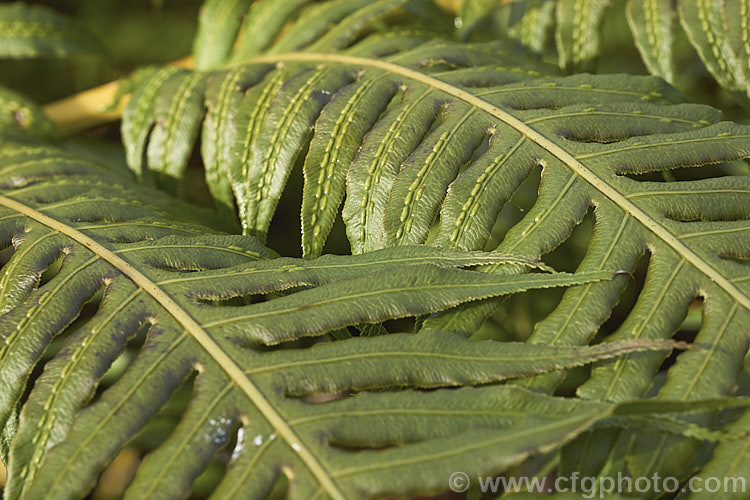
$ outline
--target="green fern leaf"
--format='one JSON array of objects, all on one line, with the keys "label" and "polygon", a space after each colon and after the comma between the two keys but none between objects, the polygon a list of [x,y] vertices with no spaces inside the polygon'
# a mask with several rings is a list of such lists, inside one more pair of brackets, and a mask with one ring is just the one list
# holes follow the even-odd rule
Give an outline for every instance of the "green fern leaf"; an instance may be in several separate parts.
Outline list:
[{"label": "green fern leaf", "polygon": [[[174,76],[184,76],[185,72],[181,73],[179,69],[170,66],[159,69],[152,69],[142,74],[140,84],[136,86],[131,100],[126,107],[123,113],[122,135],[129,165],[139,177],[143,176],[143,162],[148,135],[156,120],[155,111],[157,97],[159,90]],[[177,168],[184,171],[184,165]],[[169,97],[165,96],[164,101]]]},{"label": "green fern leaf", "polygon": [[[315,494],[344,498],[441,491],[448,473],[460,466],[477,473],[495,472],[564,443],[617,409],[608,403],[549,397],[509,386],[487,385],[504,379],[568,368],[636,351],[672,349],[674,342],[610,343],[592,347],[555,347],[473,340],[437,331],[325,342],[312,348],[269,349],[268,345],[326,332],[358,323],[432,312],[466,301],[538,287],[574,285],[612,277],[609,271],[584,274],[532,273],[509,277],[464,269],[488,264],[545,267],[536,261],[501,254],[405,246],[359,256],[326,256],[313,260],[278,258],[250,237],[221,235],[195,223],[207,216],[131,182],[126,176],[51,146],[5,140],[1,145],[0,243],[13,251],[3,268],[0,364],[0,418],[5,424],[3,453],[8,462],[7,498],[66,498],[86,495],[103,467],[157,412],[179,386],[192,385],[191,403],[174,432],[144,461],[125,496],[183,497],[215,452],[236,436],[233,457],[217,492],[219,496],[240,490],[259,495],[271,488],[281,467],[289,476],[294,497],[305,498]],[[145,342],[123,375],[92,400],[110,364],[126,347],[127,342],[145,328]],[[319,404],[304,401],[311,395],[378,390]],[[54,338],[63,334],[61,347],[46,360],[41,376],[30,377]],[[101,301],[92,317],[82,318],[80,308],[100,293]],[[261,294],[270,300],[253,305],[236,299]],[[405,391],[398,388],[437,389],[431,392]],[[17,403],[24,405],[15,430]],[[44,278],[57,261],[60,269]],[[445,388],[473,385],[458,391]]]},{"label": "green fern leaf", "polygon": [[723,27],[723,34],[727,37],[726,42],[730,48],[732,56],[730,60],[732,64],[730,69],[735,75],[735,80],[740,84],[733,89],[744,93],[750,98],[750,69],[748,65],[750,60],[750,47],[748,43],[748,24],[750,20],[750,4],[746,1],[726,2],[720,4]]},{"label": "green fern leaf", "polygon": [[[675,72],[674,50],[675,46],[675,19],[679,16],[680,23],[704,65],[722,87],[750,95],[750,75],[747,62],[749,55],[747,30],[750,8],[745,0],[722,2],[702,0],[681,0],[674,2],[663,0],[629,0],[626,7],[627,19],[634,41],[649,72],[675,84],[681,83]],[[470,39],[485,26],[496,37],[506,37],[517,41],[537,54],[545,54],[549,28],[554,24],[557,56],[560,68],[570,71],[590,68],[601,51],[599,32],[606,17],[610,1],[524,0],[505,2],[494,0],[465,0],[461,5],[458,35],[464,40]]]},{"label": "green fern leaf", "polygon": [[[154,115],[156,121],[150,135],[147,154],[149,167],[158,175],[157,183],[173,194],[178,194],[179,181],[184,175],[184,169],[192,151],[191,145],[197,137],[204,112],[204,97],[206,76],[200,73],[188,73],[179,78],[171,78],[164,88],[165,93],[155,102]],[[189,134],[186,138],[183,134]]]},{"label": "green fern leaf", "polygon": [[557,16],[555,37],[558,50],[559,66],[564,70],[583,70],[598,55],[600,43],[599,38],[599,29],[611,0],[577,0],[573,2],[567,1],[560,1],[556,2]]},{"label": "green fern leaf", "polygon": [[497,0],[465,0],[461,5],[459,16],[459,37],[469,40],[477,29],[487,24],[494,36],[509,37],[537,54],[541,54],[545,52],[552,28],[554,28],[554,38],[560,68],[568,71],[588,69],[599,54],[601,25],[611,3],[611,0],[580,0],[572,1],[550,0],[525,0],[510,2],[501,2]]},{"label": "green fern leaf", "polygon": [[231,50],[241,26],[244,15],[252,3],[252,0],[209,0],[204,3],[201,9],[198,32],[194,41],[194,52],[196,69],[203,70],[209,69],[217,63],[226,60]]},{"label": "green fern leaf", "polygon": [[0,6],[0,58],[10,58],[14,59],[40,57],[67,57],[74,54],[90,54],[101,55],[103,51],[101,42],[92,34],[69,18],[47,7],[36,5],[29,5],[22,2],[17,2]]},{"label": "green fern leaf", "polygon": [[[727,2],[732,6],[724,7],[722,3],[699,1],[682,1],[678,3],[681,23],[697,52],[706,66],[722,87],[750,92],[750,83],[748,79],[746,38],[747,32],[748,6],[746,2]],[[736,18],[732,24],[733,32],[729,31],[727,14]],[[741,52],[735,53],[735,48],[740,48]]]},{"label": "green fern leaf", "polygon": [[[309,0],[290,0],[282,3],[263,1],[253,3],[252,9],[245,18],[245,24],[242,31],[238,36],[235,47],[231,53],[231,62],[240,63],[262,53],[272,44],[274,40],[283,29],[285,25],[300,8],[309,3]],[[213,29],[213,25],[208,25],[207,29]]]},{"label": "green fern leaf", "polygon": [[537,53],[541,53],[544,49],[548,38],[549,29],[554,25],[556,6],[554,0],[535,0],[524,5],[516,2],[511,3],[511,10],[510,14],[511,20],[510,32],[512,37],[520,41],[522,45]]},{"label": "green fern leaf", "polygon": [[[363,38],[317,37],[339,41],[315,53],[303,44],[316,42],[293,26],[283,37],[300,41],[295,52],[279,53],[272,47],[240,68],[212,73],[215,110],[207,111],[213,132],[204,136],[208,179],[221,189],[220,205],[236,204],[245,232],[264,239],[286,181],[297,162],[303,163],[305,179],[301,220],[305,257],[320,256],[340,207],[353,253],[427,243],[446,248],[473,250],[486,248],[499,213],[522,183],[541,168],[539,194],[533,206],[503,237],[497,252],[538,260],[566,241],[575,227],[590,212],[595,228],[578,272],[624,271],[610,280],[595,281],[567,290],[555,310],[536,325],[530,342],[547,345],[587,345],[610,315],[640,258],[648,261],[646,283],[626,321],[605,341],[668,339],[678,330],[692,301],[703,299],[703,321],[695,342],[701,349],[679,354],[656,398],[663,400],[699,400],[732,394],[750,339],[743,327],[750,319],[750,298],[747,287],[748,175],[730,175],[726,164],[750,157],[750,128],[722,121],[719,112],[704,106],[682,104],[675,90],[658,78],[617,75],[545,76],[545,67],[529,68],[500,44],[463,44],[441,40],[421,32],[395,30]],[[684,476],[697,451],[698,441],[672,435],[640,432],[581,438],[595,444],[605,456],[592,460],[606,468],[628,465],[639,474]],[[577,393],[588,399],[621,402],[645,396],[666,354],[651,351],[599,363]],[[494,299],[467,304],[423,319],[423,327],[473,334],[499,303]],[[551,394],[565,374],[560,371],[515,382]],[[527,268],[507,263],[482,269],[514,281]],[[711,411],[685,416],[686,428],[709,426]],[[353,26],[359,14],[366,23],[368,10],[345,16],[341,26]],[[674,182],[661,182],[672,170],[678,170]],[[339,2],[320,4],[340,13]],[[579,441],[586,457],[595,453]],[[358,321],[377,321],[377,317],[364,315]]]},{"label": "green fern leaf", "polygon": [[[597,235],[582,269],[609,267],[631,270],[644,250],[660,248],[655,273],[680,265],[692,286],[677,286],[670,274],[655,280],[654,291],[716,288],[719,299],[743,318],[749,301],[744,291],[729,279],[742,269],[723,256],[740,256],[731,240],[722,240],[715,231],[743,224],[734,191],[725,190],[747,181],[743,176],[665,183],[638,180],[649,172],[737,160],[748,155],[746,127],[721,122],[718,113],[706,107],[680,104],[673,90],[653,78],[608,76],[539,77],[539,73],[486,68],[513,58],[487,50],[492,46],[469,46],[429,41],[384,60],[364,56],[352,46],[353,55],[304,52],[262,56],[254,63],[269,72],[240,104],[253,110],[238,120],[240,147],[251,159],[240,158],[247,170],[231,165],[233,185],[250,179],[248,188],[235,188],[236,198],[250,204],[241,214],[249,232],[264,234],[295,158],[309,143],[302,225],[309,256],[318,255],[344,192],[342,171],[347,171],[346,202],[343,212],[353,249],[358,252],[395,245],[425,242],[439,213],[434,242],[438,245],[470,249],[483,248],[500,208],[537,163],[544,166],[539,199],[531,211],[509,232],[500,248],[505,252],[540,257],[562,242],[591,205],[596,206]],[[587,288],[591,290],[608,289],[604,303],[598,290],[596,304],[583,305],[584,296],[564,300],[557,312],[537,327],[539,339],[568,338],[559,325],[583,306],[590,310],[591,323],[576,325],[578,342],[589,340],[611,309],[626,281],[624,277]],[[683,305],[658,310],[678,323],[694,293],[688,293],[675,302]],[[375,113],[357,115],[356,110],[375,105],[379,118],[370,126]],[[358,141],[359,148],[351,163],[334,169],[335,160],[349,160]],[[672,330],[655,323],[651,326],[665,336]],[[285,64],[280,70],[268,67],[271,62]],[[641,378],[648,385],[651,376],[647,370]],[[486,88],[475,86],[484,79],[490,82]],[[444,62],[461,68],[445,70]],[[386,107],[381,102],[394,93]],[[639,307],[633,318],[643,318]],[[628,241],[615,251],[612,245]],[[644,302],[644,308],[661,302]]]},{"label": "green fern leaf", "polygon": [[53,140],[59,136],[59,131],[55,123],[47,117],[39,105],[16,91],[0,86],[0,130],[7,134],[14,129],[21,128],[25,132],[41,139]]},{"label": "green fern leaf", "polygon": [[655,0],[629,0],[627,7],[628,21],[634,40],[643,60],[651,74],[660,76],[670,83],[675,84],[673,51],[675,23],[675,14],[671,1]]},{"label": "green fern leaf", "polygon": [[[696,484],[714,489],[714,485],[706,482],[710,477],[712,482],[719,480],[723,498],[732,499],[739,499],[746,496],[746,481],[750,473],[750,456],[747,451],[750,447],[750,438],[748,438],[748,423],[750,423],[750,413],[747,413],[736,422],[727,426],[727,431],[732,432],[743,433],[743,439],[719,444],[713,454],[712,458],[709,463],[705,465],[696,477]],[[706,488],[702,491],[692,493],[691,498],[704,499],[710,498],[715,495]]]}]

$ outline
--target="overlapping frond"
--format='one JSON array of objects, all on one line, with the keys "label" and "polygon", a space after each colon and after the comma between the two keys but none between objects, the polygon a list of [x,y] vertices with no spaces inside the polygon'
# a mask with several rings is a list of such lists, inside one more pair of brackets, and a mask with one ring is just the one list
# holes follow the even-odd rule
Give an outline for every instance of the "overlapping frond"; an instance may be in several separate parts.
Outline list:
[{"label": "overlapping frond", "polygon": [[[679,28],[684,31],[706,67],[722,87],[750,95],[750,78],[748,63],[748,24],[750,17],[750,4],[744,0],[730,1],[686,0],[628,0],[626,9],[628,23],[636,45],[650,73],[662,77],[670,83],[676,83],[674,51]],[[588,69],[601,50],[600,35],[601,27],[613,3],[609,0],[583,1],[547,0],[524,0],[509,2],[500,2],[496,0],[464,0],[460,14],[461,37],[467,38],[481,24],[493,23],[495,33],[503,33],[535,52],[542,53],[553,36],[561,68],[569,70]]]},{"label": "overlapping frond", "polygon": [[103,45],[93,34],[70,18],[47,7],[38,5],[31,5],[21,2],[0,5],[0,58],[65,57],[75,54],[103,54]]},{"label": "overlapping frond", "polygon": [[[576,285],[611,279],[611,270],[577,274],[550,273],[537,261],[503,254],[408,246],[353,256],[326,256],[311,260],[278,258],[251,237],[223,235],[198,224],[206,215],[132,183],[128,176],[53,147],[17,140],[0,142],[0,248],[4,248],[0,280],[0,420],[4,423],[3,461],[9,465],[6,498],[77,498],[89,492],[102,468],[153,418],[178,387],[192,387],[191,401],[173,432],[146,458],[125,493],[126,498],[176,498],[189,494],[193,481],[219,450],[231,445],[231,458],[215,493],[218,497],[261,496],[285,474],[292,498],[356,498],[443,490],[447,476],[458,468],[487,473],[500,471],[534,454],[558,447],[593,425],[622,425],[622,416],[694,410],[690,408],[643,408],[548,396],[492,382],[567,368],[636,351],[672,349],[674,342],[609,343],[591,347],[562,347],[469,340],[462,336],[433,330],[353,338],[346,326],[439,311],[464,302],[541,287]],[[110,365],[136,337],[142,340],[136,356],[118,380],[101,385]],[[544,271],[506,276],[476,271],[485,264],[519,266]],[[320,338],[319,344],[291,343],[307,335]],[[317,403],[310,397],[324,394],[330,401]],[[97,306],[84,315],[81,308],[93,302]]]},{"label": "overlapping frond", "polygon": [[[82,54],[102,54],[103,47],[100,41],[83,27],[78,25],[70,18],[47,7],[19,2],[0,5],[0,59],[59,58]],[[59,133],[56,126],[42,111],[39,105],[18,92],[0,85],[0,129],[4,130],[22,128],[26,132],[44,139],[56,138]]]}]

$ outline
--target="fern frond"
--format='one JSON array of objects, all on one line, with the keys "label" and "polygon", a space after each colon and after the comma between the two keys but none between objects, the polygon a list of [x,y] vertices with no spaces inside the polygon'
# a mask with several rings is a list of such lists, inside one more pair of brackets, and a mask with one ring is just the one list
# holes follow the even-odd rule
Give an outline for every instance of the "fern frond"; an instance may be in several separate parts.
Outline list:
[{"label": "fern frond", "polygon": [[[318,256],[346,191],[343,215],[354,253],[403,244],[425,243],[436,220],[434,244],[473,250],[485,246],[499,210],[536,165],[543,165],[539,199],[530,212],[507,233],[500,250],[538,258],[560,244],[591,206],[595,207],[596,231],[582,269],[614,268],[630,271],[644,251],[652,252],[654,294],[680,290],[681,295],[651,314],[640,310],[662,302],[647,301],[632,316],[639,325],[645,315],[662,314],[664,322],[652,321],[649,327],[667,336],[677,326],[696,290],[705,298],[712,294],[743,319],[750,302],[741,280],[745,268],[727,256],[743,257],[737,238],[743,236],[747,176],[720,177],[667,183],[641,180],[650,173],[744,159],[750,150],[747,127],[720,122],[719,113],[707,107],[677,103],[677,93],[657,79],[616,75],[544,77],[535,72],[514,70],[497,45],[468,45],[426,40],[412,48],[383,59],[368,54],[376,44],[366,39],[343,54],[303,52],[260,56],[252,64],[218,74],[219,89],[215,108],[223,110],[223,120],[211,119],[211,105],[206,123],[217,128],[203,147],[215,152],[216,183],[207,167],[209,181],[228,203],[234,198],[247,232],[263,236],[296,156],[307,150],[302,218],[305,255]],[[537,328],[540,339],[590,339],[608,315],[627,279],[622,277],[607,283],[589,286],[597,300],[584,306],[584,296],[564,300],[557,312]],[[565,333],[574,326],[566,319],[584,307],[591,322],[574,324],[579,333]],[[145,101],[135,98],[130,104],[134,109]],[[650,280],[643,297],[653,292]],[[642,371],[646,385],[651,371]],[[378,42],[392,35],[375,35]],[[681,273],[661,275],[669,269]],[[628,323],[621,331],[634,331]]]},{"label": "fern frond", "polygon": [[593,0],[585,2],[585,6],[580,2],[569,2],[560,1],[556,2],[556,23],[555,38],[557,46],[561,49],[558,53],[559,66],[564,70],[579,69],[585,69],[598,52],[600,44],[599,27],[612,0]]},{"label": "fern frond", "polygon": [[19,93],[10,89],[0,86],[0,131],[6,134],[11,133],[15,129],[21,129],[26,133],[42,139],[50,140],[59,136],[59,131],[55,123],[46,115],[41,107],[30,99]]},{"label": "fern frond", "polygon": [[630,0],[627,5],[627,19],[636,45],[646,66],[651,74],[660,76],[670,83],[676,83],[674,68],[675,64],[673,52],[676,16],[672,1],[667,0]]},{"label": "fern frond", "polygon": [[[643,61],[651,74],[659,76],[676,85],[674,51],[677,19],[705,66],[723,88],[750,95],[750,76],[748,72],[747,28],[750,14],[750,7],[745,1],[657,0],[628,0],[626,8],[628,24]],[[491,24],[496,35],[507,35],[538,54],[544,53],[553,25],[560,68],[567,70],[586,70],[601,53],[599,34],[611,2],[607,0],[590,2],[558,0],[524,0],[509,2],[500,2],[496,0],[466,0],[461,6],[459,35],[464,39],[470,38],[473,31],[483,24]]]},{"label": "fern frond", "polygon": [[600,52],[600,31],[601,25],[611,4],[611,0],[577,1],[537,0],[526,0],[507,2],[495,0],[466,0],[461,5],[459,13],[458,33],[460,38],[466,40],[482,25],[489,25],[492,33],[502,37],[506,35],[537,54],[544,54],[550,39],[554,38],[560,68],[568,71],[589,69],[594,59]]},{"label": "fern frond", "polygon": [[0,6],[0,58],[10,58],[14,59],[38,57],[67,57],[74,54],[91,54],[100,55],[104,52],[102,44],[94,35],[71,19],[47,7],[39,5],[30,5],[23,2],[17,2]]},{"label": "fern frond", "polygon": [[[300,50],[325,51],[344,49],[354,41],[373,30],[384,31],[377,23],[385,23],[392,29],[398,27],[402,29],[440,31],[440,27],[427,28],[429,21],[440,18],[444,21],[448,19],[428,0],[328,0],[316,3],[309,0],[292,0],[282,3],[268,1],[228,0],[209,0],[203,5],[199,28],[194,45],[196,68],[201,71],[215,69],[228,63],[237,64],[262,54],[291,52]],[[446,23],[442,30],[446,31],[450,25]]]},{"label": "fern frond", "polygon": [[[701,470],[697,475],[697,482],[704,485],[709,478],[719,478],[721,485],[727,492],[724,496],[731,499],[735,498],[739,499],[747,494],[743,491],[742,484],[750,475],[750,440],[748,436],[750,420],[750,412],[746,414],[725,429],[729,432],[741,433],[743,439],[718,444],[711,459]],[[705,491],[693,493],[692,497],[699,499],[705,499],[710,498],[710,494]]]},{"label": "fern frond", "polygon": [[750,70],[748,66],[748,22],[750,18],[750,6],[746,1],[726,2],[710,2],[681,0],[678,5],[681,24],[692,44],[708,69],[722,87],[746,93],[750,98]]},{"label": "fern frond", "polygon": [[[679,354],[656,398],[667,400],[696,400],[732,394],[750,339],[744,326],[750,319],[747,258],[750,176],[731,174],[727,165],[750,157],[750,127],[721,121],[719,112],[708,107],[681,103],[675,90],[658,78],[617,75],[554,76],[544,65],[530,69],[501,44],[460,44],[419,33],[395,31],[361,38],[350,27],[368,19],[366,9],[351,13],[315,40],[299,26],[283,34],[292,53],[270,49],[239,66],[204,74],[158,70],[129,104],[137,119],[123,121],[133,158],[142,158],[150,126],[166,126],[153,115],[159,100],[198,102],[201,96],[160,90],[187,87],[188,80],[207,77],[202,149],[208,184],[223,210],[238,213],[245,232],[264,239],[289,174],[304,154],[304,181],[301,217],[303,253],[311,259],[321,254],[340,207],[353,253],[426,243],[445,248],[476,250],[489,246],[497,216],[525,179],[539,175],[540,185],[535,205],[506,232],[496,251],[538,260],[566,241],[577,224],[591,212],[594,230],[578,272],[621,271],[615,278],[570,288],[552,313],[536,325],[530,342],[548,345],[587,345],[613,310],[639,260],[648,260],[645,285],[627,319],[606,341],[669,339],[678,329],[693,301],[703,300],[703,321],[695,341],[701,349]],[[697,441],[658,433],[612,434],[588,441],[608,455],[612,449],[627,450],[627,463],[640,475],[662,474],[683,477],[697,450]],[[658,352],[631,355],[598,364],[578,393],[588,399],[622,402],[645,395],[666,355]],[[487,299],[425,318],[423,327],[474,334],[499,302]],[[551,394],[565,374],[559,372],[515,382]],[[484,269],[490,274],[514,276],[525,269],[508,263]],[[683,418],[692,425],[707,426],[712,416],[709,411]],[[193,134],[198,119],[191,115],[184,137]],[[582,454],[594,454],[584,442]],[[675,182],[662,182],[674,171]],[[396,5],[381,0],[376,6]]]},{"label": "fern frond", "polygon": [[[0,331],[0,421],[4,422],[3,460],[8,462],[7,498],[65,498],[85,496],[108,461],[154,417],[176,388],[192,384],[191,402],[173,433],[146,458],[126,492],[126,498],[184,496],[216,451],[235,440],[232,456],[216,495],[231,497],[238,491],[256,496],[270,490],[281,470],[288,476],[293,497],[348,498],[442,491],[447,473],[459,467],[478,473],[503,470],[531,455],[555,448],[616,411],[618,406],[602,402],[555,398],[491,382],[578,366],[631,352],[675,348],[674,342],[610,343],[592,347],[564,347],[472,341],[458,335],[436,331],[324,342],[311,348],[298,343],[269,349],[270,345],[333,331],[354,324],[435,312],[463,302],[540,287],[577,285],[612,278],[611,270],[573,275],[543,272],[506,276],[467,269],[490,264],[544,267],[536,261],[493,253],[405,246],[357,256],[326,256],[313,260],[278,258],[250,237],[221,235],[195,223],[206,216],[134,183],[124,175],[53,147],[7,140],[0,143],[0,243],[13,251],[2,267]],[[102,377],[130,340],[146,335],[132,363],[115,383],[102,388]],[[321,404],[304,399],[315,394],[358,394]],[[83,305],[99,300],[94,314],[82,316]],[[42,361],[44,365],[39,377],[30,375]],[[252,296],[265,296],[266,302],[253,303]],[[60,349],[49,351],[56,337]],[[400,389],[437,389],[429,392]]]}]

